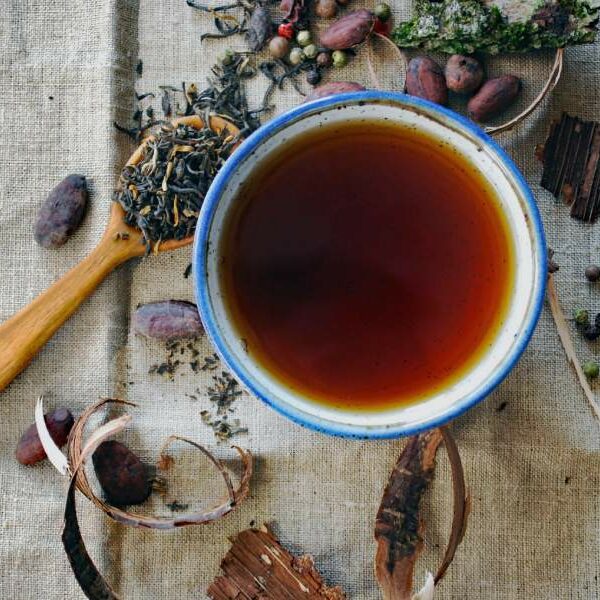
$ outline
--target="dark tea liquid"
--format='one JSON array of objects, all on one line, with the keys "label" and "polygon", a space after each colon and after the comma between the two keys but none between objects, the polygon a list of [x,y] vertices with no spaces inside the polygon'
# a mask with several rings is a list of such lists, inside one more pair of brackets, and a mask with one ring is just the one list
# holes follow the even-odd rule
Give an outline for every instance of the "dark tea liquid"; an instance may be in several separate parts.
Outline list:
[{"label": "dark tea liquid", "polygon": [[286,386],[319,403],[354,410],[383,410],[421,399],[458,378],[484,352],[501,325],[512,286],[514,263],[512,245],[494,193],[473,167],[457,157],[449,147],[413,130],[374,121],[326,126],[282,147],[276,157],[253,173],[251,180],[241,189],[226,226],[221,249],[222,281],[227,309],[251,356]]}]

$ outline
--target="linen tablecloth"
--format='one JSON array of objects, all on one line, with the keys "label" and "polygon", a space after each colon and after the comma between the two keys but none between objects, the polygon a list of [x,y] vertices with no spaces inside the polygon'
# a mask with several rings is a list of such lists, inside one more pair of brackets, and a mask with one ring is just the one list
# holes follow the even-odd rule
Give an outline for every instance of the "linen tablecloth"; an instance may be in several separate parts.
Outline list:
[{"label": "linen tablecloth", "polygon": [[[135,106],[134,91],[157,91],[159,84],[203,83],[217,52],[227,45],[219,41],[200,43],[200,34],[211,26],[209,16],[192,10],[181,0],[58,0],[54,2],[6,0],[0,18],[0,321],[19,310],[89,252],[101,236],[118,173],[132,149],[131,142],[113,128],[113,120],[126,124]],[[439,592],[439,598],[486,599],[600,598],[600,493],[599,429],[566,361],[547,307],[529,349],[505,382],[489,398],[451,425],[461,450],[473,498],[469,531]],[[159,443],[171,432],[189,436],[211,447],[222,459],[234,459],[227,444],[218,445],[199,413],[212,407],[205,394],[213,372],[194,373],[184,365],[172,381],[147,373],[151,365],[164,359],[165,347],[130,335],[129,320],[138,303],[173,298],[193,300],[192,281],[183,276],[192,254],[190,248],[124,266],[110,276],[25,371],[0,398],[0,598],[53,600],[83,597],[72,575],[60,539],[66,482],[47,463],[26,469],[14,460],[14,448],[22,430],[32,422],[34,402],[40,393],[48,394],[48,406],[66,405],[78,414],[99,396],[116,395],[137,403],[132,427],[122,438],[146,460],[155,461]],[[83,533],[94,560],[123,598],[202,598],[229,544],[228,537],[254,523],[271,522],[282,543],[295,553],[311,553],[328,583],[341,585],[351,598],[372,599],[380,597],[373,575],[373,524],[381,493],[404,441],[360,442],[325,437],[293,425],[247,394],[235,403],[236,416],[249,431],[235,440],[255,453],[258,462],[250,499],[222,522],[170,532],[142,531],[117,525],[80,498],[79,509]],[[600,118],[600,45],[568,49],[564,75],[554,93],[531,119],[500,139],[533,187],[560,270],[555,279],[566,312],[580,305],[600,311],[600,290],[583,282],[583,268],[591,262],[600,262],[600,228],[571,221],[564,207],[538,186],[541,167],[534,157],[534,146],[544,140],[550,119],[565,110],[585,118]],[[32,218],[49,190],[71,171],[88,176],[92,189],[90,210],[77,234],[61,250],[43,250],[32,241]],[[441,452],[436,478],[426,502],[426,550],[417,574],[419,582],[441,557],[451,518],[450,476],[447,461]],[[220,494],[216,478],[202,461],[187,451],[182,454],[176,483],[188,498],[209,501]],[[534,57],[493,59],[489,64],[490,72],[514,72],[524,78],[527,97],[533,97],[545,79],[553,58],[545,53]],[[389,52],[376,65],[382,86],[399,90],[402,68]],[[363,51],[340,76],[370,85]],[[274,97],[278,112],[302,101],[289,85]],[[576,339],[580,359],[598,357],[599,348]],[[396,0],[395,16],[408,15],[410,2]],[[207,339],[199,344],[203,356],[212,353]],[[143,77],[136,76],[137,59],[143,59]],[[233,39],[228,44],[244,50],[245,41]],[[250,96],[257,103],[261,92],[259,83]],[[159,496],[152,508],[167,510]]]}]

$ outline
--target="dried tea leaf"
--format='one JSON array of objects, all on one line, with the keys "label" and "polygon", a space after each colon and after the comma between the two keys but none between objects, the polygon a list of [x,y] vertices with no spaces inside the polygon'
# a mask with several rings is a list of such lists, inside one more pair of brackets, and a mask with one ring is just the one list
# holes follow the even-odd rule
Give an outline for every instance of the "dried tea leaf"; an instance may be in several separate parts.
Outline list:
[{"label": "dried tea leaf", "polygon": [[475,52],[483,52],[493,54],[512,52],[528,52],[542,48],[560,48],[567,45],[594,42],[596,34],[595,27],[598,20],[600,4],[597,0],[536,0],[529,2],[517,0],[445,0],[434,2],[428,0],[417,0],[414,19],[402,23],[392,32],[392,39],[401,47],[416,47],[453,54],[471,54]]},{"label": "dried tea leaf", "polygon": [[248,529],[238,534],[232,541],[232,546],[221,562],[222,575],[216,578],[208,589],[207,596],[213,600],[238,600],[242,598],[249,600],[256,599],[290,600],[304,598],[335,600],[344,600],[346,596],[339,587],[328,587],[315,567],[312,557],[306,555],[299,557],[292,555],[279,543],[265,525],[260,529]]},{"label": "dried tea leaf", "polygon": [[[239,453],[243,466],[243,473],[237,487],[234,488],[229,476],[222,463],[206,449],[192,440],[177,436],[170,436],[163,446],[163,450],[176,439],[189,444],[205,454],[221,474],[227,489],[227,497],[221,502],[210,508],[200,511],[179,514],[173,517],[150,517],[129,512],[105,502],[96,496],[87,478],[85,471],[81,469],[77,471],[76,480],[78,489],[99,508],[114,520],[126,525],[137,527],[144,527],[156,529],[172,529],[183,526],[195,524],[205,524],[218,519],[224,516],[233,510],[247,497],[253,469],[253,461],[251,453],[236,446],[232,447]],[[80,465],[84,452],[82,448],[83,432],[90,417],[107,403],[114,403],[135,406],[131,403],[116,399],[102,399],[84,411],[74,425],[68,445],[68,455],[72,473],[75,465]],[[86,448],[91,442],[87,441]],[[93,433],[89,440],[93,440]]]}]

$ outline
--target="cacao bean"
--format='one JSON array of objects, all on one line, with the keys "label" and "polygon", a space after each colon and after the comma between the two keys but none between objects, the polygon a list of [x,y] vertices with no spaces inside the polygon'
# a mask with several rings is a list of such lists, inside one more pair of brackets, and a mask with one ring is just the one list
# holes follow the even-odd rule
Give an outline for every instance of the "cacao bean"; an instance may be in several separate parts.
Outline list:
[{"label": "cacao bean", "polygon": [[68,176],[53,188],[38,212],[34,227],[34,238],[39,245],[46,248],[62,246],[82,222],[88,202],[88,195],[87,182],[85,176],[73,174]]},{"label": "cacao bean", "polygon": [[149,496],[152,490],[151,476],[148,467],[126,446],[118,441],[110,440],[100,444],[92,456],[94,468],[96,475],[108,502],[116,506],[134,505],[143,503]]},{"label": "cacao bean", "polygon": [[511,75],[506,75],[494,79],[488,80],[480,89],[476,95],[471,98],[467,106],[469,116],[476,121],[481,122],[485,122],[498,115],[508,108],[517,98],[520,92],[522,86],[521,81],[518,77]]},{"label": "cacao bean", "polygon": [[434,61],[427,57],[416,57],[409,62],[406,78],[406,92],[411,95],[428,100],[441,105],[446,105],[448,100],[448,92],[444,75],[440,66]]},{"label": "cacao bean", "polygon": [[365,9],[361,9],[356,11],[349,13],[332,24],[321,34],[321,45],[332,50],[343,50],[362,43],[372,31],[375,21],[375,15],[370,11]]},{"label": "cacao bean", "polygon": [[[18,443],[15,454],[18,461],[24,465],[31,465],[43,460],[47,457],[38,434],[35,422],[25,430]],[[67,441],[69,434],[74,423],[74,417],[67,408],[61,407],[50,413],[44,415],[45,422],[51,437],[58,447],[64,446]]]},{"label": "cacao bean", "polygon": [[314,88],[305,99],[306,102],[333,95],[348,92],[365,90],[366,88],[360,84],[355,82],[329,82]]},{"label": "cacao bean", "polygon": [[452,91],[459,94],[470,94],[476,91],[481,86],[484,76],[484,72],[481,63],[472,57],[457,54],[450,57],[447,62],[445,69],[446,86]]},{"label": "cacao bean", "polygon": [[178,300],[165,301],[139,305],[133,316],[132,325],[135,332],[146,337],[167,341],[189,338],[198,338],[203,332],[203,328],[196,305],[190,302]]}]

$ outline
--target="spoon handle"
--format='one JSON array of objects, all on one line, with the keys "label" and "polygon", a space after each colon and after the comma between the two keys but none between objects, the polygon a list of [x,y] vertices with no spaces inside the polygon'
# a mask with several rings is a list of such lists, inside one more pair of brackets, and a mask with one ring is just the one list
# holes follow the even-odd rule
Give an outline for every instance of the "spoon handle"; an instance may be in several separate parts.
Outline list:
[{"label": "spoon handle", "polygon": [[0,392],[31,362],[37,353],[61,326],[76,310],[114,268],[132,256],[128,244],[117,244],[109,235],[105,235],[94,250],[89,255],[49,288],[17,313],[0,325]]}]

